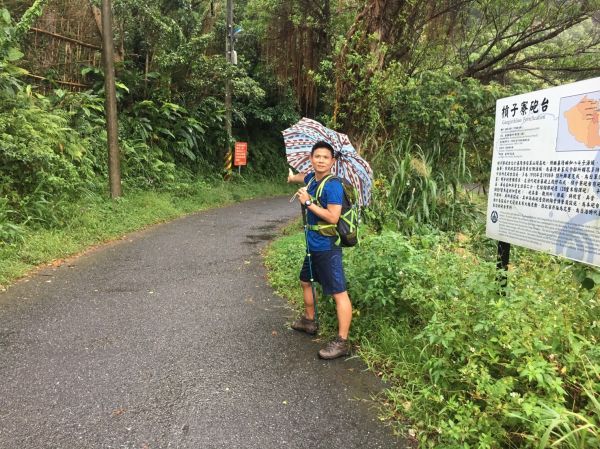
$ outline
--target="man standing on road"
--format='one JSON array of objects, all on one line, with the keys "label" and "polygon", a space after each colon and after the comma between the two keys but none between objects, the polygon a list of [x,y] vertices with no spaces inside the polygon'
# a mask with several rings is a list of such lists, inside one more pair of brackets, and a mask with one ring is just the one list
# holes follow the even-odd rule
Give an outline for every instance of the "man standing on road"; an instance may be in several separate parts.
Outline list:
[{"label": "man standing on road", "polygon": [[[346,289],[346,283],[342,263],[342,248],[335,244],[337,236],[325,235],[317,230],[309,229],[307,237],[307,253],[300,274],[300,281],[303,292],[305,314],[291,325],[293,329],[313,335],[318,331],[318,325],[315,320],[315,307],[310,273],[312,268],[313,279],[321,284],[324,294],[334,296],[338,323],[338,336],[317,354],[324,359],[332,359],[347,355],[349,351],[348,336],[352,315],[352,305]],[[298,200],[302,206],[306,208],[308,226],[315,226],[320,221],[335,225],[340,218],[343,196],[343,188],[339,179],[335,178],[326,181],[319,198],[315,197],[319,185],[330,172],[335,160],[335,152],[332,146],[326,142],[316,142],[311,151],[311,161],[314,171],[308,174],[300,173],[288,176],[288,182],[304,183],[308,186],[300,188],[297,193]]]}]

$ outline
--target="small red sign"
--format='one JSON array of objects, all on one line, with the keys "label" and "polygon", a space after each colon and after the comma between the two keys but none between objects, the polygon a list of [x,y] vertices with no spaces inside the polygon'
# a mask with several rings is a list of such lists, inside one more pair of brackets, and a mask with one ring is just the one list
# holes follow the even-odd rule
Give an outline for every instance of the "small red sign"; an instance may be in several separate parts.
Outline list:
[{"label": "small red sign", "polygon": [[237,166],[247,165],[247,142],[236,142],[234,149],[234,165]]}]

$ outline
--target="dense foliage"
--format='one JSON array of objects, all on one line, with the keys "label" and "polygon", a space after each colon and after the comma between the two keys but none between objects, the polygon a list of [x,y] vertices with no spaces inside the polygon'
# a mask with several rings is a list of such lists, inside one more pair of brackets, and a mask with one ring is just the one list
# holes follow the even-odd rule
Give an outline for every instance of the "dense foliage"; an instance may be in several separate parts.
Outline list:
[{"label": "dense foliage", "polygon": [[[402,432],[417,436],[423,447],[448,448],[540,448],[554,446],[569,448],[600,448],[600,344],[600,302],[598,289],[581,289],[570,267],[548,256],[524,252],[509,273],[508,285],[503,295],[499,290],[496,267],[477,254],[473,244],[461,233],[456,237],[437,232],[422,232],[409,239],[398,233],[389,231],[367,238],[359,247],[346,252],[346,269],[354,311],[351,335],[370,366],[393,384],[387,392],[387,415],[400,421],[410,417],[409,429]],[[285,238],[274,245],[268,259],[273,284],[282,293],[299,299],[296,277],[303,256],[302,235]],[[330,300],[322,304],[322,320],[329,329],[335,328],[335,312]]]},{"label": "dense foliage", "polygon": [[[200,177],[213,180],[223,172],[222,154],[227,143],[224,121],[223,87],[226,77],[232,78],[236,94],[234,131],[239,137],[250,141],[250,151],[256,150],[244,172],[252,177],[285,173],[285,159],[281,157],[281,138],[272,128],[281,129],[297,118],[293,106],[273,96],[269,98],[256,81],[249,77],[245,66],[227,66],[222,57],[211,54],[211,49],[223,35],[218,26],[202,31],[206,24],[206,14],[188,15],[186,11],[151,2],[142,7],[123,1],[115,4],[122,21],[116,34],[127,50],[144,49],[152,55],[144,66],[136,56],[119,63],[117,93],[119,113],[119,138],[123,179],[126,189],[170,189]],[[90,193],[104,193],[107,180],[106,136],[104,114],[103,70],[85,66],[82,71],[92,87],[86,92],[71,92],[55,87],[44,94],[28,83],[27,72],[19,66],[24,54],[19,45],[23,35],[43,11],[44,0],[23,8],[24,2],[15,2],[21,18],[14,22],[7,9],[0,9],[0,137],[0,233],[3,243],[10,244],[20,239],[25,226],[62,227],[70,215],[69,203]],[[131,27],[137,28],[139,21],[155,31],[154,35],[135,33],[118,34]]]},{"label": "dense foliage", "polygon": [[[401,384],[389,393],[402,396],[397,412],[406,412],[422,430],[420,440],[434,447],[537,447],[555,415],[560,417],[575,429],[589,421],[594,425],[591,431],[580,429],[581,447],[598,447],[598,409],[593,401],[600,388],[600,353],[598,349],[600,305],[597,292],[581,289],[568,270],[549,257],[533,254],[526,258],[521,258],[509,274],[509,283],[505,295],[499,294],[495,264],[484,261],[471,251],[468,244],[454,244],[442,236],[418,236],[409,241],[396,234],[388,233],[369,240],[359,251],[349,254],[348,269],[356,308],[371,321],[374,315],[394,317],[388,328],[362,329],[361,319],[356,320],[357,328],[376,353],[381,341],[385,346],[385,356],[376,363],[400,363],[391,375]],[[398,345],[394,350],[385,339],[391,337]],[[559,438],[554,434],[548,441],[553,442]]]}]

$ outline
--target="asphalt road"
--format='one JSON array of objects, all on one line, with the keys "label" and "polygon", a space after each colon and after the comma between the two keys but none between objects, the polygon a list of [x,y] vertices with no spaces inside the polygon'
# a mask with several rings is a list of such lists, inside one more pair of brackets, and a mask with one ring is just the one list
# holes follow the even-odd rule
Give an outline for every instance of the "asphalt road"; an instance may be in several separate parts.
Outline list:
[{"label": "asphalt road", "polygon": [[294,312],[268,287],[259,251],[275,233],[276,228],[298,214],[298,206],[279,198],[250,201],[224,208],[202,212],[131,235],[55,267],[43,269],[0,294],[0,449],[79,448],[227,448],[360,449],[405,447],[378,418],[371,395],[382,387],[357,359],[322,362],[316,354],[321,344],[288,328]]}]

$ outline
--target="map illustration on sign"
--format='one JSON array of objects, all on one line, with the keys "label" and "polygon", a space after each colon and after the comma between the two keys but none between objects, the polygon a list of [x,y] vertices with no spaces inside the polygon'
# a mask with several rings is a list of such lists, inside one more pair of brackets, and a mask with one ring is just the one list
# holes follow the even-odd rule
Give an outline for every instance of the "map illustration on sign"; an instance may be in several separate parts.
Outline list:
[{"label": "map illustration on sign", "polygon": [[556,151],[583,151],[596,150],[600,149],[600,91],[561,98],[560,105],[558,132]]}]

